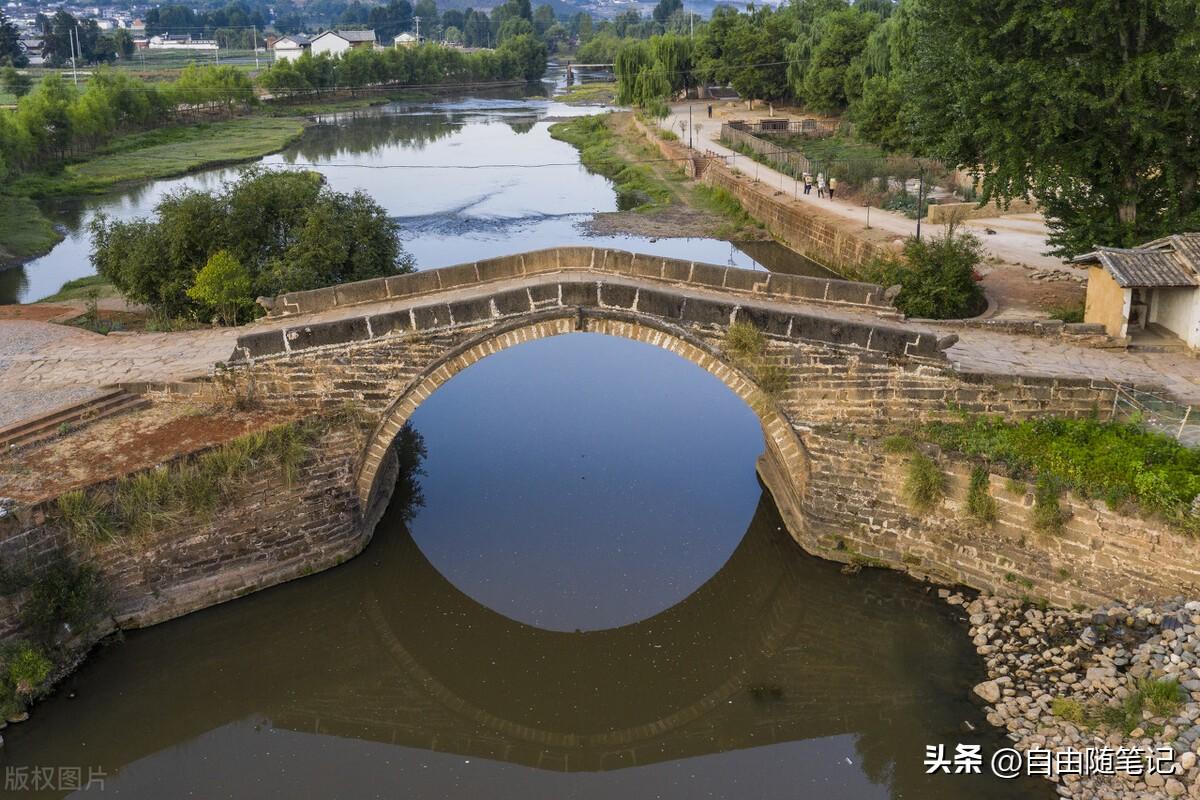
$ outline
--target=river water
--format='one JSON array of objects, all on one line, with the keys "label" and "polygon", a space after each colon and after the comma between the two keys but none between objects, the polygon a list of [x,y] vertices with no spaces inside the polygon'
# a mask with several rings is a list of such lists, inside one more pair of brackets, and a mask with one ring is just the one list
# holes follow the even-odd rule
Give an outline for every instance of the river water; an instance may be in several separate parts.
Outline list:
[{"label": "river water", "polygon": [[[449,101],[389,104],[360,111],[321,116],[297,144],[257,162],[272,168],[308,168],[321,172],[337,191],[365,190],[401,223],[405,247],[414,255],[419,268],[431,268],[551,246],[582,243],[761,269],[764,265],[735,245],[716,239],[661,238],[656,241],[637,236],[590,237],[579,227],[596,213],[618,210],[617,197],[609,181],[582,168],[575,147],[552,139],[548,131],[553,119],[598,112],[596,108],[570,106],[547,98],[525,98],[477,97]],[[14,269],[0,270],[0,303],[30,302],[55,294],[65,281],[94,273],[89,258],[91,239],[87,224],[98,214],[122,220],[149,216],[165,194],[185,188],[216,189],[239,174],[242,167],[209,170],[178,178],[143,183],[100,196],[58,201],[45,209],[66,236],[51,252]],[[771,269],[810,274],[832,274],[781,246],[754,242],[755,252]]]},{"label": "river water", "polygon": [[[407,524],[404,509],[390,508],[363,555],[332,570],[128,635],[102,647],[22,724],[5,729],[0,774],[31,776],[34,768],[76,768],[98,780],[85,795],[143,798],[625,798],[1009,799],[1053,797],[1048,784],[1003,781],[983,775],[925,775],[925,745],[976,744],[988,754],[1005,744],[968,698],[983,674],[960,619],[925,586],[884,570],[844,576],[837,565],[809,557],[791,540],[754,470],[764,442],[756,416],[716,378],[672,354],[644,344],[590,334],[574,334],[521,345],[479,362],[444,384],[412,417],[428,448],[421,506]],[[545,116],[580,112],[548,100],[475,99],[434,105],[400,105],[334,118],[267,163],[319,163],[335,189],[365,188],[403,222],[407,245],[423,267],[584,240],[577,223],[617,205],[611,185],[577,166],[461,170],[464,165],[573,162],[576,151],[547,137]],[[124,218],[143,214],[172,187],[215,185],[235,173],[221,170],[90,200],[73,210],[77,224],[99,210]],[[23,272],[25,298],[53,291],[65,279],[86,273],[86,238],[77,232]],[[723,241],[604,239],[619,247],[755,266],[749,255]],[[73,794],[61,785],[33,795],[55,797]]]}]

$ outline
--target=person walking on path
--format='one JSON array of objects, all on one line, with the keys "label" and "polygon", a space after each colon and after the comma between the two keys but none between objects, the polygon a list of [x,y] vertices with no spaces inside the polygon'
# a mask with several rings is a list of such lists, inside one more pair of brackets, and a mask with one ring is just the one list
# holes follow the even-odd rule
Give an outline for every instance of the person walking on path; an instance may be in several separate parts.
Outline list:
[{"label": "person walking on path", "polygon": [[825,197],[826,189],[826,181],[823,173],[818,173],[817,179],[818,197],[823,198]]},{"label": "person walking on path", "polygon": [[832,202],[837,186],[837,181],[836,177],[831,177],[829,181],[828,192],[828,197]]},{"label": "person walking on path", "polygon": [[813,181],[811,174],[807,172],[803,172],[803,176],[804,194],[808,196],[811,192]]}]

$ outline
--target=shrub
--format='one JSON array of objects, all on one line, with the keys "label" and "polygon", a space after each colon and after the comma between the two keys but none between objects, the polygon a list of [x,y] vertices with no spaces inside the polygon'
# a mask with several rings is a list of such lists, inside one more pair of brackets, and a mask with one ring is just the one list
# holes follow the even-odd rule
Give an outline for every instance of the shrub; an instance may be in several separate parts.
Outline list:
[{"label": "shrub", "polygon": [[46,648],[56,648],[62,635],[87,635],[107,610],[106,594],[95,568],[89,565],[80,565],[62,557],[48,565],[33,585],[28,598],[22,607],[22,620],[36,640]]},{"label": "shrub", "polygon": [[923,453],[915,453],[909,462],[904,485],[904,494],[911,507],[919,513],[929,512],[944,496],[944,475],[933,460]]},{"label": "shrub", "polygon": [[1059,500],[1061,489],[1058,481],[1049,476],[1039,476],[1034,487],[1034,503],[1031,511],[1033,528],[1040,533],[1060,533],[1067,518],[1060,506]]},{"label": "shrub", "polygon": [[62,520],[71,535],[86,542],[94,542],[106,540],[112,537],[114,528],[113,521],[107,507],[96,497],[82,490],[75,490],[61,495],[56,502]]},{"label": "shrub", "polygon": [[988,470],[984,466],[977,465],[972,468],[967,497],[967,509],[969,514],[980,522],[991,523],[996,519],[997,509],[997,501],[990,494],[990,483]]},{"label": "shrub", "polygon": [[25,642],[17,642],[5,659],[4,682],[11,687],[16,695],[26,697],[30,696],[48,679],[52,669],[52,664],[40,650]]},{"label": "shrub", "polygon": [[228,250],[221,250],[211,256],[195,277],[195,283],[185,292],[189,297],[217,316],[224,325],[237,325],[240,316],[246,316],[253,307],[253,290],[251,275]]},{"label": "shrub", "polygon": [[752,324],[744,322],[734,322],[727,330],[724,341],[724,349],[733,359],[750,359],[760,356],[766,347],[765,338],[760,330]]},{"label": "shrub", "polygon": [[771,397],[776,397],[788,387],[788,374],[786,366],[770,361],[767,355],[767,340],[761,331],[752,324],[744,322],[735,322],[727,329],[723,349],[738,366],[752,376],[763,393]]},{"label": "shrub", "polygon": [[978,315],[986,308],[986,300],[975,278],[975,270],[982,258],[982,244],[971,234],[948,235],[919,240],[911,237],[904,246],[904,261],[886,258],[877,259],[863,269],[863,277],[886,286],[899,284],[901,290],[895,301],[898,308],[910,317],[941,319],[963,318]]},{"label": "shrub", "polygon": [[1153,713],[1158,716],[1170,716],[1176,713],[1182,705],[1185,698],[1184,689],[1176,678],[1153,679],[1143,678],[1137,682],[1137,691],[1142,697]]}]

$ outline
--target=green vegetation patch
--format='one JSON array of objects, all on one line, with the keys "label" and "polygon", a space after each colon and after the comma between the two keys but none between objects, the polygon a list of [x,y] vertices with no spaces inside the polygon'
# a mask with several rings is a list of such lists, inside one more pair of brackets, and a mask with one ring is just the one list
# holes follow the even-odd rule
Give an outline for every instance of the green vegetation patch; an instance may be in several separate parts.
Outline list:
[{"label": "green vegetation patch", "polygon": [[294,118],[247,117],[220,122],[165,128],[121,137],[113,142],[104,153],[80,163],[69,165],[56,175],[33,175],[18,180],[19,187],[32,194],[49,195],[97,192],[118,183],[167,177],[205,168],[252,159],[280,150],[302,136],[304,121]]},{"label": "green vegetation patch", "polygon": [[38,301],[42,303],[58,303],[76,300],[90,300],[115,296],[119,293],[107,279],[99,275],[91,275],[65,282],[55,294]]},{"label": "green vegetation patch", "polygon": [[63,238],[33,201],[25,197],[0,195],[0,260],[15,260],[29,258],[49,250]]},{"label": "green vegetation patch", "polygon": [[752,377],[764,394],[772,398],[778,397],[788,387],[788,373],[786,367],[770,358],[767,339],[759,329],[750,323],[736,322],[727,329],[723,349],[736,365]]},{"label": "green vegetation patch", "polygon": [[587,169],[613,181],[618,197],[618,207],[622,210],[644,210],[668,204],[674,196],[669,188],[655,176],[648,167],[630,163],[617,152],[618,140],[608,123],[606,115],[593,115],[553,124],[549,130],[552,137],[570,144],[579,149],[582,162]]},{"label": "green vegetation patch", "polygon": [[555,100],[569,104],[610,104],[615,101],[616,87],[615,82],[593,82],[595,83],[578,84],[555,96]]},{"label": "green vegetation patch", "polygon": [[1059,490],[1067,489],[1084,498],[1099,498],[1115,509],[1132,502],[1146,512],[1158,514],[1178,526],[1193,532],[1199,527],[1190,511],[1193,500],[1200,492],[1200,450],[1186,447],[1169,436],[1145,430],[1136,424],[1085,419],[1054,418],[1007,422],[998,417],[966,416],[961,421],[927,423],[917,435],[944,448],[988,462],[1014,479],[1035,482],[1035,511],[1047,531],[1062,527],[1057,498]]},{"label": "green vegetation patch", "polygon": [[88,544],[108,541],[125,536],[152,534],[179,523],[185,518],[210,515],[219,503],[231,500],[249,477],[265,470],[278,470],[289,485],[295,480],[300,464],[307,458],[310,446],[324,428],[319,422],[307,420],[289,423],[235,438],[191,460],[121,478],[110,489],[81,489],[59,496],[57,503],[59,519],[73,539]]},{"label": "green vegetation patch", "polygon": [[989,473],[986,467],[976,464],[971,471],[967,497],[967,511],[973,518],[988,525],[996,519],[998,505],[996,500],[991,496],[990,491]]},{"label": "green vegetation patch", "polygon": [[1149,710],[1153,716],[1168,717],[1175,715],[1183,705],[1186,694],[1176,678],[1143,678],[1137,681],[1133,689],[1116,706],[1097,701],[1083,702],[1073,698],[1054,698],[1051,703],[1051,712],[1059,718],[1084,728],[1104,728],[1120,731],[1127,735],[1136,728],[1140,727],[1149,732],[1152,726],[1145,721],[1144,711]]}]

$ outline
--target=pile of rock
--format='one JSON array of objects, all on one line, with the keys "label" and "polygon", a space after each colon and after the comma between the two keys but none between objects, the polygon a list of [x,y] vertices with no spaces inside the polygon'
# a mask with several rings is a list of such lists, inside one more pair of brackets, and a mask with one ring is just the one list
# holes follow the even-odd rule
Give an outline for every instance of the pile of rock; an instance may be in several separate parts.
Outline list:
[{"label": "pile of rock", "polygon": [[[1032,607],[1015,600],[986,596],[973,599],[941,590],[946,601],[966,610],[974,646],[985,661],[989,679],[975,687],[975,693],[988,705],[987,721],[1006,730],[1018,750],[1043,749],[1062,751],[1140,749],[1149,756],[1159,748],[1173,747],[1174,757],[1166,774],[1068,774],[1051,776],[1061,797],[1116,800],[1185,797],[1200,800],[1200,725],[1200,601],[1173,600],[1152,605],[1115,605],[1091,611],[1072,611]],[[1151,681],[1168,690],[1170,702],[1151,702]]]}]

